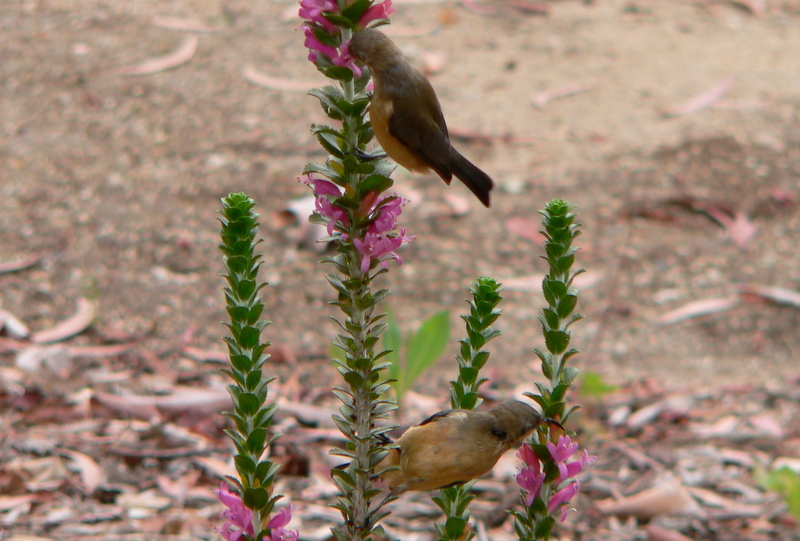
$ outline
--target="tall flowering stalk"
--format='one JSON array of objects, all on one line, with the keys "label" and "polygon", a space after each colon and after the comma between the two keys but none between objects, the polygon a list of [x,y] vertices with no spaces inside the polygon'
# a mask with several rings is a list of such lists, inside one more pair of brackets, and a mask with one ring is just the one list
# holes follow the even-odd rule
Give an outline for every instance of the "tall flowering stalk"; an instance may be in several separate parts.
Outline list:
[{"label": "tall flowering stalk", "polygon": [[379,493],[372,481],[376,476],[375,467],[386,454],[386,433],[393,425],[377,426],[397,405],[384,397],[389,388],[385,373],[390,363],[380,360],[386,352],[375,350],[385,324],[379,321],[385,315],[375,310],[388,293],[384,288],[373,292],[372,284],[376,277],[385,272],[390,261],[403,263],[395,251],[410,238],[398,224],[403,202],[398,196],[384,194],[393,185],[389,175],[391,167],[387,162],[366,156],[364,149],[374,135],[364,116],[370,98],[366,90],[370,74],[357,66],[347,52],[347,43],[353,32],[370,24],[381,24],[394,11],[390,1],[358,0],[301,0],[300,9],[310,60],[323,73],[337,83],[311,92],[318,99],[325,113],[341,127],[314,125],[311,130],[329,154],[325,163],[308,164],[301,179],[311,187],[316,198],[316,211],[311,219],[326,226],[330,240],[336,245],[336,255],[325,259],[336,271],[325,276],[338,295],[335,303],[344,315],[336,320],[342,330],[333,343],[343,351],[343,360],[333,359],[346,385],[333,391],[343,404],[334,420],[347,439],[346,448],[335,451],[349,460],[346,465],[333,471],[334,480],[340,491],[336,505],[342,514],[344,523],[332,531],[338,540],[364,539],[383,534],[377,523],[387,512],[381,510],[382,504],[372,505],[373,498]]},{"label": "tall flowering stalk", "polygon": [[[459,341],[460,351],[456,358],[459,366],[459,373],[457,379],[451,382],[451,408],[472,410],[482,402],[478,395],[478,388],[488,380],[479,376],[480,369],[485,365],[489,358],[489,352],[483,349],[488,342],[501,334],[499,330],[492,329],[492,325],[500,315],[500,311],[497,307],[502,299],[499,293],[502,288],[495,280],[489,277],[480,277],[471,286],[470,314],[461,316],[465,323],[467,336]],[[446,519],[444,524],[435,524],[440,541],[468,541],[476,536],[469,524],[470,515],[468,506],[475,496],[470,492],[474,482],[470,482],[463,485],[442,489],[439,495],[432,498],[434,502],[445,513]]]},{"label": "tall flowering stalk", "polygon": [[[548,203],[543,214],[546,258],[550,269],[543,281],[543,292],[548,305],[540,316],[547,351],[534,350],[541,361],[543,373],[548,380],[547,384],[537,383],[538,394],[525,393],[540,405],[546,418],[560,419],[563,426],[577,406],[566,409],[565,396],[579,371],[566,362],[579,351],[570,347],[571,333],[570,326],[583,316],[573,313],[578,301],[578,292],[571,283],[582,270],[571,273],[575,252],[572,243],[579,233],[571,205],[564,200],[553,200]],[[554,435],[550,432],[547,436],[537,432],[520,450],[517,456],[525,463],[517,478],[526,512],[512,511],[518,536],[522,541],[549,540],[557,519],[564,522],[567,514],[567,505],[578,493],[581,484],[575,477],[596,459],[585,451],[578,453],[578,446],[567,433],[553,442]]]},{"label": "tall flowering stalk", "polygon": [[220,219],[222,225],[220,246],[226,271],[227,286],[224,290],[230,321],[227,325],[230,335],[223,338],[228,346],[230,367],[224,371],[234,382],[227,387],[233,401],[233,410],[225,413],[233,422],[234,428],[225,430],[237,449],[234,460],[239,479],[229,478],[229,482],[236,487],[237,492],[232,492],[224,481],[217,494],[226,508],[223,512],[224,524],[217,531],[227,540],[296,541],[298,533],[284,529],[291,517],[291,506],[283,508],[273,516],[276,501],[282,496],[273,494],[273,481],[279,466],[264,457],[267,449],[277,436],[270,436],[269,431],[277,405],[268,401],[268,387],[272,379],[264,376],[264,367],[270,355],[263,353],[270,343],[261,341],[261,332],[270,323],[261,319],[264,306],[259,296],[259,290],[267,284],[256,281],[261,257],[254,254],[259,216],[253,211],[254,201],[245,194],[232,194],[222,200],[223,208]]}]

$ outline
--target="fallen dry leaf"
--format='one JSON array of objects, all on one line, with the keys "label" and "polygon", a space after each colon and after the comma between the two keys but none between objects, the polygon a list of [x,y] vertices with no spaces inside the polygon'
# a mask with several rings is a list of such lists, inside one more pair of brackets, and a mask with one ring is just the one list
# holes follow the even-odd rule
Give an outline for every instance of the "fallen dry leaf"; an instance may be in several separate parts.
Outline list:
[{"label": "fallen dry leaf", "polygon": [[728,234],[735,244],[741,248],[744,248],[752,238],[757,230],[757,226],[751,222],[743,212],[739,211],[735,211],[733,218],[721,209],[712,205],[710,205],[703,210],[721,224],[726,230]]},{"label": "fallen dry leaf", "polygon": [[148,60],[136,65],[122,68],[117,72],[125,76],[140,76],[153,74],[171,69],[179,66],[187,62],[193,57],[196,52],[199,41],[198,36],[188,36],[174,51],[166,55]]},{"label": "fallen dry leaf", "polygon": [[169,29],[193,32],[204,33],[218,32],[220,29],[205,24],[197,20],[177,17],[154,16],[151,20],[152,24],[159,27]]},{"label": "fallen dry leaf", "polygon": [[684,320],[725,311],[730,309],[737,305],[739,301],[739,297],[735,296],[734,297],[706,299],[690,302],[679,308],[671,311],[658,317],[656,322],[661,325],[667,325],[676,323]]},{"label": "fallen dry leaf", "polygon": [[37,344],[44,344],[56,342],[63,340],[84,331],[92,322],[95,316],[95,312],[93,304],[85,298],[81,298],[78,302],[78,306],[76,312],[69,318],[49,329],[43,330],[36,332],[31,335],[31,341]]},{"label": "fallen dry leaf", "polygon": [[0,274],[9,273],[23,270],[32,266],[42,259],[43,255],[44,254],[34,253],[19,258],[15,260],[0,263]]},{"label": "fallen dry leaf", "polygon": [[687,101],[666,110],[665,115],[669,117],[683,116],[699,111],[708,107],[713,104],[729,91],[736,82],[736,78],[731,75],[726,77],[708,90]]},{"label": "fallen dry leaf", "polygon": [[106,476],[104,471],[93,458],[83,453],[66,449],[62,449],[58,452],[72,460],[87,494],[92,494],[96,488],[106,482]]},{"label": "fallen dry leaf", "polygon": [[648,535],[648,541],[692,541],[692,539],[683,535],[679,532],[672,530],[667,530],[651,524],[646,527],[645,529]]},{"label": "fallen dry leaf", "polygon": [[542,109],[549,103],[555,100],[590,91],[591,87],[583,83],[571,83],[566,85],[538,93],[533,98],[533,103],[537,108]]},{"label": "fallen dry leaf", "polygon": [[29,374],[37,373],[45,369],[51,377],[54,375],[61,379],[65,379],[69,378],[73,370],[73,365],[72,358],[67,348],[61,345],[52,345],[43,347],[35,346],[26,348],[18,352],[15,358],[15,366]]},{"label": "fallen dry leaf", "polygon": [[749,12],[753,15],[758,16],[765,14],[767,11],[767,4],[765,0],[728,0],[728,3],[742,8]]},{"label": "fallen dry leaf", "polygon": [[710,424],[700,423],[694,423],[689,427],[691,432],[697,436],[703,438],[724,438],[736,432],[740,424],[738,417],[731,415],[720,418],[715,422]]},{"label": "fallen dry leaf", "polygon": [[746,504],[723,496],[713,491],[696,487],[690,487],[686,490],[698,501],[706,507],[711,508],[710,514],[718,518],[723,518],[727,519],[736,518],[752,518],[761,516],[766,510],[763,505]]},{"label": "fallen dry leaf", "polygon": [[243,70],[242,75],[245,80],[250,83],[267,89],[291,92],[306,92],[314,88],[322,85],[323,81],[298,80],[288,79],[270,76],[262,73],[250,66],[246,66]]},{"label": "fallen dry leaf", "polygon": [[596,507],[600,512],[610,515],[632,516],[642,519],[647,519],[667,515],[698,515],[701,509],[683,485],[678,477],[671,477],[651,488],[619,500],[608,499],[596,502]]},{"label": "fallen dry leaf", "polygon": [[778,304],[790,306],[796,308],[800,308],[800,292],[784,288],[778,287],[763,286],[754,284],[743,284],[736,287],[746,301],[748,295],[756,296]]},{"label": "fallen dry leaf", "polygon": [[532,220],[519,216],[515,216],[505,220],[504,225],[508,231],[520,237],[535,243],[542,243],[545,239],[544,235],[539,231],[542,227],[541,222]]},{"label": "fallen dry leaf", "polygon": [[11,338],[26,338],[30,333],[30,331],[24,323],[8,311],[0,309],[0,331],[4,330]]}]

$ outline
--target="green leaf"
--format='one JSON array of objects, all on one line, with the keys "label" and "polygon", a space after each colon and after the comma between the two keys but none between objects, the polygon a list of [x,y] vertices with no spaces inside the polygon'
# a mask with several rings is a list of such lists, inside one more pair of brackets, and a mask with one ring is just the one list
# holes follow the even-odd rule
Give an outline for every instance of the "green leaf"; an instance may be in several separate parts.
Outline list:
[{"label": "green leaf", "polygon": [[257,488],[246,488],[243,490],[242,499],[243,503],[249,508],[254,509],[262,509],[269,501],[269,492],[263,487],[259,487]]},{"label": "green leaf", "polygon": [[443,355],[449,341],[450,334],[449,311],[445,310],[435,314],[422,323],[418,331],[410,336],[407,341],[406,356],[406,368],[409,386],[427,369],[431,366]]},{"label": "green leaf", "polygon": [[359,197],[363,198],[367,194],[372,191],[382,193],[391,187],[393,183],[392,179],[386,176],[374,174],[363,179],[358,186],[358,191]]},{"label": "green leaf", "polygon": [[334,66],[324,70],[323,73],[329,78],[346,82],[352,81],[354,75],[351,69],[346,67],[338,66]]},{"label": "green leaf", "polygon": [[463,518],[453,516],[449,516],[446,521],[444,529],[448,539],[459,539],[462,535],[467,524]]},{"label": "green leaf", "polygon": [[372,0],[356,0],[341,12],[341,16],[346,18],[355,26],[363,15],[372,4]]},{"label": "green leaf", "polygon": [[548,350],[555,354],[560,354],[568,347],[570,338],[569,334],[563,331],[554,331],[545,331],[545,342]]}]

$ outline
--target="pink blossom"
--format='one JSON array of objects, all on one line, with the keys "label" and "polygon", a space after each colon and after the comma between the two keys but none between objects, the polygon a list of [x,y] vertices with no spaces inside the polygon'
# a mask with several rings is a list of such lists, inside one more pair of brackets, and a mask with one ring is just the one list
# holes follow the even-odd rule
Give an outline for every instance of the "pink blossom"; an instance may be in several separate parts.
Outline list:
[{"label": "pink blossom", "polygon": [[530,507],[534,499],[539,497],[546,475],[539,470],[538,466],[536,467],[527,467],[522,469],[519,474],[517,474],[516,479],[521,488],[525,490],[525,506]]},{"label": "pink blossom", "polygon": [[592,464],[597,458],[596,456],[590,456],[586,450],[584,450],[582,456],[578,459],[569,463],[564,463],[562,462],[558,463],[559,473],[559,478],[555,481],[558,483],[563,480],[575,477],[577,475],[588,465]]},{"label": "pink blossom", "polygon": [[561,506],[561,511],[560,522],[564,522],[566,518],[568,510],[565,504],[569,503],[572,498],[576,496],[580,489],[580,482],[576,480],[552,495],[548,503],[548,513],[552,514]]},{"label": "pink blossom", "polygon": [[[380,206],[378,215],[375,219],[369,226],[369,231],[375,233],[384,233],[395,229],[399,216],[402,212],[402,207],[405,201],[396,195],[386,203]],[[380,203],[390,198],[385,198],[378,201]]]},{"label": "pink blossom", "polygon": [[221,528],[214,528],[228,541],[238,541],[243,535],[254,536],[253,520],[252,511],[244,505],[240,497],[230,491],[226,483],[222,482],[218,491],[214,491],[218,496],[220,500],[227,508],[220,514],[226,520]]},{"label": "pink blossom", "polygon": [[[402,264],[402,260],[394,251],[400,247],[402,243],[408,241],[405,236],[405,228],[399,228],[398,234],[392,236],[367,231],[363,239],[354,238],[353,242],[362,257],[360,268],[363,273],[369,272],[372,259],[379,259],[387,255],[396,260],[398,264]],[[384,260],[383,265],[387,266]]]},{"label": "pink blossom", "polygon": [[370,193],[364,200],[364,204],[374,203],[373,209],[377,209],[377,214],[372,220],[368,227],[363,239],[353,239],[355,246],[362,256],[361,267],[362,272],[368,272],[372,259],[379,259],[387,255],[396,260],[398,264],[402,264],[402,260],[394,251],[400,247],[403,243],[412,241],[412,237],[407,237],[404,228],[397,226],[398,218],[402,211],[402,207],[405,201],[395,194],[390,197],[381,198],[376,200]]},{"label": "pink blossom", "polygon": [[331,0],[300,0],[300,5],[299,16],[307,21],[318,24],[325,28],[331,34],[335,34],[338,28],[321,14],[324,12],[338,12],[338,4]]},{"label": "pink blossom", "polygon": [[371,22],[380,19],[388,19],[388,17],[396,11],[392,5],[392,0],[386,0],[379,4],[375,4],[366,10],[359,20],[358,25],[361,29],[365,27]]},{"label": "pink blossom", "polygon": [[528,466],[533,466],[540,467],[540,462],[538,458],[535,454],[531,445],[525,443],[518,451],[516,456],[521,460]]},{"label": "pink blossom", "polygon": [[563,435],[558,438],[557,444],[553,444],[552,442],[547,442],[547,447],[552,457],[555,461],[560,463],[566,461],[566,459],[570,457],[577,451],[579,446],[577,442],[573,443],[568,435]]},{"label": "pink blossom", "polygon": [[572,442],[570,437],[565,435],[559,437],[557,444],[550,442],[547,443],[547,447],[554,461],[556,461],[559,471],[559,476],[555,483],[557,484],[570,478],[574,477],[582,471],[586,465],[593,463],[596,459],[596,456],[590,456],[586,450],[584,450],[582,456],[576,460],[568,463],[565,461],[577,452],[579,446],[577,442]]},{"label": "pink blossom", "polygon": [[307,27],[304,30],[306,38],[304,44],[310,51],[309,55],[309,59],[312,63],[316,61],[320,52],[332,60],[340,55],[336,48],[321,42],[316,36],[311,28]]},{"label": "pink blossom", "polygon": [[263,537],[262,541],[297,541],[298,537],[298,532],[293,530],[286,530],[284,527],[291,521],[291,512],[292,508],[290,503],[289,507],[281,507],[277,515],[273,516],[268,523],[267,527],[272,533],[268,536]]},{"label": "pink blossom", "polygon": [[349,227],[350,222],[346,211],[340,207],[333,205],[330,198],[337,198],[343,195],[340,187],[332,182],[324,179],[315,178],[305,174],[303,177],[299,177],[298,180],[311,186],[316,197],[315,202],[315,206],[318,213],[327,219],[327,233],[332,236],[338,224],[340,229]]},{"label": "pink blossom", "polygon": [[308,58],[312,63],[316,63],[321,53],[329,59],[331,63],[337,66],[349,68],[353,72],[356,77],[360,77],[362,73],[362,68],[357,65],[355,58],[351,55],[347,49],[346,44],[338,48],[326,44],[319,40],[313,32],[312,28],[306,27],[304,31],[306,38],[304,44],[309,50],[309,54]]}]

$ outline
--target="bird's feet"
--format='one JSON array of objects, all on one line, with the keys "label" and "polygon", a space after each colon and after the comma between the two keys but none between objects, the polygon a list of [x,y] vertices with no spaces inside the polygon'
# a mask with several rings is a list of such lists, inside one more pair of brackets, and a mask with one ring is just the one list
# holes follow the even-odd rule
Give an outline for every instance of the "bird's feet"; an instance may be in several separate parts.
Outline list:
[{"label": "bird's feet", "polygon": [[361,149],[356,148],[350,151],[350,153],[355,156],[359,159],[363,161],[371,161],[386,158],[388,154],[384,153],[379,153],[371,154]]}]

